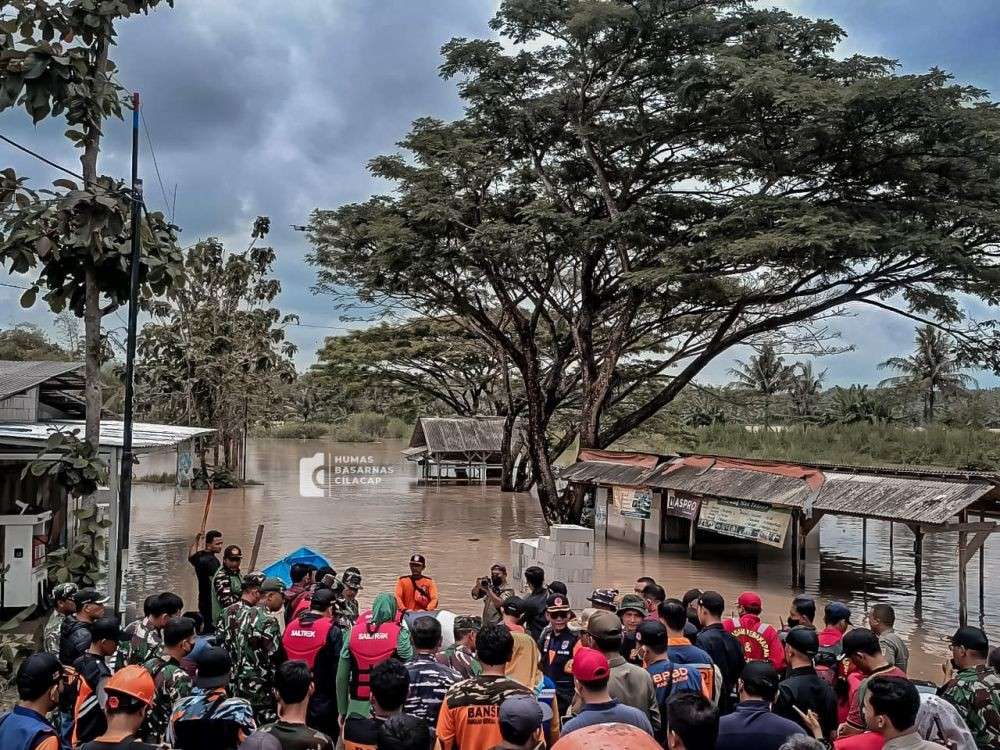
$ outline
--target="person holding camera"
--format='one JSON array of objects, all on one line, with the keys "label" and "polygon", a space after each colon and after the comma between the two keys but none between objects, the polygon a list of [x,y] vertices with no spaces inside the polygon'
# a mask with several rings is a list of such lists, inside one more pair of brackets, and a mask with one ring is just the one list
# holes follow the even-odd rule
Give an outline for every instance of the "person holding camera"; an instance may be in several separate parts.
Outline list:
[{"label": "person holding camera", "polygon": [[503,602],[513,596],[516,592],[507,583],[507,569],[502,563],[495,563],[490,570],[490,576],[479,578],[473,587],[471,593],[473,599],[484,599],[484,606],[482,618],[482,625],[498,624],[502,622],[501,606]]}]

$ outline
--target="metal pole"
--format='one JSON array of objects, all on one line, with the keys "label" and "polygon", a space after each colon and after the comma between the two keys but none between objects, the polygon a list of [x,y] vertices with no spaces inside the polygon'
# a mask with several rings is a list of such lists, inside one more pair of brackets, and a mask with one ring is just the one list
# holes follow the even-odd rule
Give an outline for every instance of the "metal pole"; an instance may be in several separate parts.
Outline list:
[{"label": "metal pole", "polygon": [[[985,539],[979,550],[979,620],[981,628],[985,628],[985,596],[984,589],[986,544]],[[986,519],[984,510],[979,513],[979,522],[984,523]]]},{"label": "metal pole", "polygon": [[125,606],[124,575],[128,567],[130,529],[132,474],[134,457],[133,446],[134,378],[137,330],[142,205],[143,201],[142,183],[138,176],[140,94],[136,91],[132,97],[133,114],[132,126],[131,244],[129,301],[126,358],[123,436],[120,473],[119,500],[119,513],[117,521],[117,543],[116,568],[112,582],[116,598],[117,610],[124,615]]}]

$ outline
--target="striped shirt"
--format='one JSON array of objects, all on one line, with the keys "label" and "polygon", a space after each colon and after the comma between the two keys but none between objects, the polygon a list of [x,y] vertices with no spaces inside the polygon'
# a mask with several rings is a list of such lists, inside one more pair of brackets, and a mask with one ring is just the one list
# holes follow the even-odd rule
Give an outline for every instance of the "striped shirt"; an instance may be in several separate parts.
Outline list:
[{"label": "striped shirt", "polygon": [[436,724],[441,705],[448,690],[451,686],[462,679],[461,675],[455,670],[438,662],[433,655],[419,654],[405,665],[410,679],[409,695],[403,709],[405,713],[424,719],[433,728]]}]

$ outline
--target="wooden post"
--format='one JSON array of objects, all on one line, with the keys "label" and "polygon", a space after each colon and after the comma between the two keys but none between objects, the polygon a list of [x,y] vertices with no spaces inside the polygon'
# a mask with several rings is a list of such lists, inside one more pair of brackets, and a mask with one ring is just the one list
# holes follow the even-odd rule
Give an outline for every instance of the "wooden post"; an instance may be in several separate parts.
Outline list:
[{"label": "wooden post", "polygon": [[922,561],[923,533],[919,526],[913,527],[914,535],[914,585],[918,605],[922,599]]},{"label": "wooden post", "polygon": [[697,515],[690,520],[689,531],[689,559],[695,559],[696,549]]},{"label": "wooden post", "polygon": [[640,549],[645,549],[645,519],[640,519],[640,538],[639,543]]},{"label": "wooden post", "polygon": [[[958,584],[959,612],[959,618],[960,626],[967,626],[968,622],[968,588],[966,562],[967,536],[966,531],[960,531],[958,535],[958,554],[959,568],[958,572],[959,578]],[[964,510],[959,515],[959,522],[965,524],[968,520],[968,512]]]},{"label": "wooden post", "polygon": [[[984,590],[985,568],[985,539],[979,550],[979,619],[981,628],[985,628],[985,595]],[[985,512],[980,510],[979,518],[981,523],[985,521]]]},{"label": "wooden post", "polygon": [[792,585],[793,589],[797,589],[799,585],[801,561],[800,554],[800,516],[798,511],[793,511],[791,521],[791,554],[792,562],[791,567]]},{"label": "wooden post", "polygon": [[259,553],[264,529],[264,524],[259,524],[257,528],[255,539],[250,560],[249,571],[254,573]]}]

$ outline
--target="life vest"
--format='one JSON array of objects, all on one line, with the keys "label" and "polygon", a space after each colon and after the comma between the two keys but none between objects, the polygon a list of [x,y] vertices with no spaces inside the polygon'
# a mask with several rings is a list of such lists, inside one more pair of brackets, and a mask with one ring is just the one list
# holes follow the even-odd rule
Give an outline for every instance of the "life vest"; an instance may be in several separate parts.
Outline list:
[{"label": "life vest", "polygon": [[[73,706],[73,728],[71,738],[71,743],[74,748],[79,744],[92,740],[104,733],[107,728],[107,719],[97,693],[98,684],[92,684],[81,671],[77,670],[76,675],[70,678],[74,681],[70,688],[75,688],[75,698]],[[81,737],[81,729],[86,729],[88,736]]]},{"label": "life vest", "polygon": [[[46,721],[35,711],[19,706],[15,706],[12,711],[0,718],[0,748],[32,748],[45,737],[58,736],[53,726]],[[65,745],[60,738],[60,747],[65,749]]]},{"label": "life vest", "polygon": [[392,657],[396,650],[401,629],[399,615],[392,621],[386,622],[374,627],[370,623],[373,612],[367,611],[359,617],[358,621],[351,630],[349,638],[349,651],[353,664],[351,672],[350,687],[351,698],[358,700],[370,700],[370,672],[377,665]]},{"label": "life vest", "polygon": [[745,661],[760,661],[771,660],[771,648],[765,636],[766,631],[770,626],[762,622],[754,628],[748,628],[743,625],[739,618],[731,618],[730,623],[732,629],[728,632],[737,639],[742,647]]},{"label": "life vest", "polygon": [[333,623],[332,618],[313,613],[314,617],[310,617],[308,612],[300,615],[291,620],[287,626],[282,637],[282,643],[289,660],[301,660],[306,662],[311,669],[314,667],[316,656],[325,643]]}]

